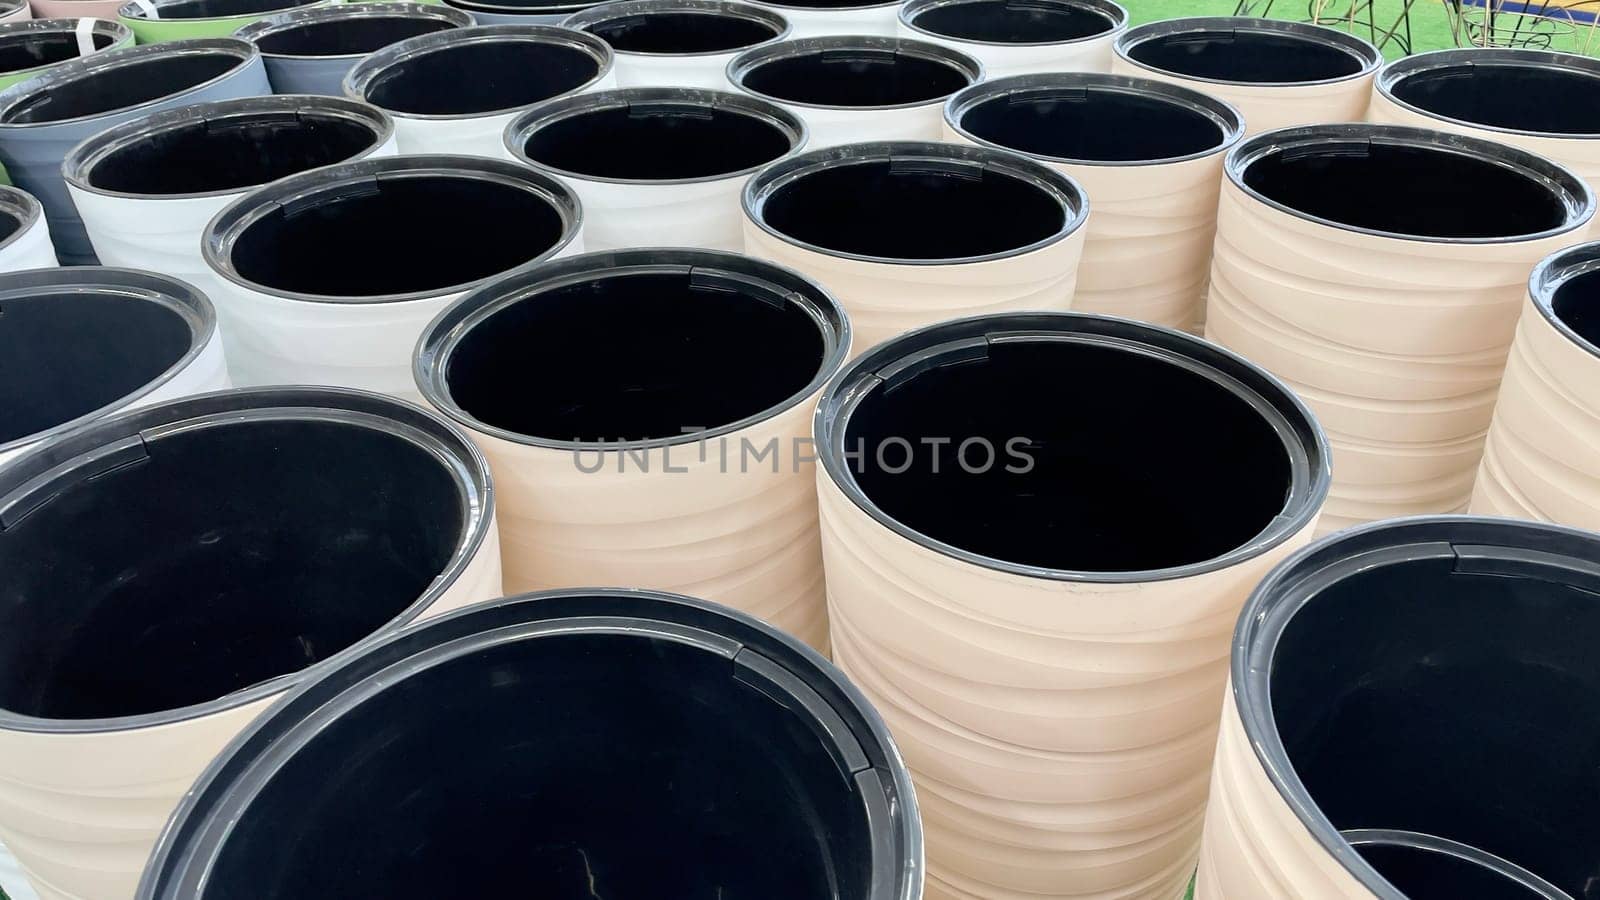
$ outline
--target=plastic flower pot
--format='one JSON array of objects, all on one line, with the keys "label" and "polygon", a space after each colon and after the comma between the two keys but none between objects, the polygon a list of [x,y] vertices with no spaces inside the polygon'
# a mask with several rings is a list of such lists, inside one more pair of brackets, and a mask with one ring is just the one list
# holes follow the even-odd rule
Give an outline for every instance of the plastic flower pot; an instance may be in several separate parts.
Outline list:
[{"label": "plastic flower pot", "polygon": [[[917,781],[928,842],[930,894],[942,897],[1074,896],[1179,898],[1194,870],[1232,626],[1249,590],[1271,566],[1309,538],[1329,482],[1327,443],[1310,412],[1285,386],[1244,359],[1187,334],[1118,318],[1074,313],[1026,312],[971,317],[910,332],[864,353],[823,391],[816,418],[819,500],[834,658],[885,716]],[[1170,464],[1174,446],[1184,447],[1184,465]]]},{"label": "plastic flower pot", "polygon": [[1384,60],[1373,44],[1346,31],[1305,23],[1249,17],[1177,18],[1127,29],[1115,40],[1113,73],[1154,78],[1175,82],[1229,102],[1243,113],[1249,135],[1296,125],[1361,121],[1367,113],[1374,75]]},{"label": "plastic flower pot", "polygon": [[203,255],[215,283],[213,297],[224,319],[234,380],[243,384],[308,383],[363,388],[415,399],[411,370],[413,350],[426,324],[461,294],[546,258],[581,252],[579,201],[564,184],[524,166],[476,157],[429,155],[376,158],[318,169],[281,179],[236,200],[213,218],[203,234]]},{"label": "plastic flower pot", "polygon": [[71,267],[0,273],[0,343],[7,366],[0,392],[7,413],[0,427],[0,466],[60,435],[120,410],[227,387],[226,365],[212,304],[190,285],[152,273],[113,268]]},{"label": "plastic flower pot", "polygon": [[803,148],[808,135],[801,119],[773,103],[732,93],[681,88],[626,88],[563,98],[535,107],[513,120],[505,131],[505,147],[515,159],[559,177],[581,196],[585,211],[585,241],[592,250],[661,245],[740,250],[739,192],[752,173]]},{"label": "plastic flower pot", "polygon": [[1571,54],[1529,50],[1475,48],[1430,52],[1398,60],[1378,72],[1368,116],[1370,121],[1433,128],[1506,142],[1547,157],[1572,169],[1596,189],[1600,189],[1600,109],[1584,100],[1600,90],[1600,60]]},{"label": "plastic flower pot", "polygon": [[1114,0],[911,0],[899,8],[899,35],[952,47],[980,61],[989,79],[1027,73],[1073,71],[1108,72],[1113,62],[1112,42],[1127,28],[1128,12]]},{"label": "plastic flower pot", "polygon": [[10,272],[58,265],[41,204],[31,195],[15,187],[0,185],[0,272]]},{"label": "plastic flower pot", "polygon": [[311,7],[273,15],[243,27],[234,35],[259,46],[275,93],[343,96],[343,79],[357,62],[367,55],[404,39],[474,25],[472,15],[437,4],[398,2],[376,2]]},{"label": "plastic flower pot", "polygon": [[617,84],[622,87],[652,87],[673,86],[720,90],[731,89],[725,72],[729,63],[742,51],[783,39],[791,31],[788,21],[777,11],[730,0],[618,0],[570,16],[563,25],[592,33],[608,42],[616,56]]},{"label": "plastic flower pot", "polygon": [[750,180],[743,193],[745,252],[789,266],[817,281],[839,298],[849,313],[858,352],[901,332],[948,319],[985,312],[1021,309],[1067,309],[1072,302],[1089,212],[1088,201],[1079,185],[1065,174],[1012,153],[986,148],[915,141],[849,145],[806,153],[769,168]]},{"label": "plastic flower pot", "polygon": [[6,600],[0,654],[0,749],[8,763],[0,791],[0,835],[46,898],[130,899],[159,831],[195,778],[237,733],[299,680],[342,665],[384,634],[418,618],[500,595],[498,553],[489,476],[482,458],[461,432],[421,408],[362,392],[300,387],[214,393],[148,407],[78,430],[0,468],[0,595]]},{"label": "plastic flower pot", "polygon": [[837,669],[798,643],[738,612],[701,600],[649,591],[592,589],[511,597],[439,617],[384,640],[305,685],[238,739],[197,784],[165,835],[139,891],[139,900],[212,900],[241,896],[380,896],[401,900],[447,897],[698,897],[867,900],[918,900],[922,895],[921,837],[910,779],[880,718]]},{"label": "plastic flower pot", "polygon": [[901,0],[882,2],[878,0],[793,0],[789,2],[769,2],[765,0],[749,0],[756,5],[772,9],[783,15],[792,25],[791,37],[797,38],[847,34],[892,37],[896,32],[896,16]]},{"label": "plastic flower pot", "polygon": [[[770,264],[732,254],[690,249],[649,249],[589,254],[536,267],[465,296],[431,324],[420,343],[415,380],[427,401],[466,428],[491,462],[499,485],[507,588],[513,591],[614,583],[689,592],[749,612],[818,648],[826,648],[826,625],[809,425],[817,394],[849,354],[850,332],[843,311],[829,295],[804,278]],[[545,384],[535,395],[520,386]]]},{"label": "plastic flower pot", "polygon": [[508,124],[522,109],[553,97],[609,87],[615,83],[612,52],[605,42],[588,33],[545,25],[481,25],[407,39],[370,55],[353,67],[343,83],[346,95],[381,107],[396,120],[401,153],[452,153],[504,158],[503,135]]},{"label": "plastic flower pot", "polygon": [[117,19],[132,30],[141,44],[148,44],[187,39],[230,36],[240,28],[264,17],[291,9],[339,0],[130,0],[118,9]]},{"label": "plastic flower pot", "polygon": [[1331,435],[1337,476],[1323,521],[1327,531],[1377,518],[1465,510],[1531,269],[1539,260],[1584,232],[1594,213],[1595,198],[1578,176],[1538,156],[1508,145],[1400,126],[1342,124],[1275,131],[1241,142],[1227,157],[1208,303],[1207,336],[1272,370],[1306,398]]},{"label": "plastic flower pot", "polygon": [[226,37],[170,43],[159,47],[128,47],[64,63],[40,75],[0,92],[0,159],[13,182],[39,199],[43,204],[59,259],[68,266],[95,263],[92,247],[60,172],[63,159],[74,145],[114,125],[155,112],[202,102],[270,93],[259,53],[251,44]]},{"label": "plastic flower pot", "polygon": [[118,17],[118,10],[125,4],[127,0],[29,0],[29,4],[39,18],[95,18],[115,21]]},{"label": "plastic flower pot", "polygon": [[76,19],[41,19],[0,24],[0,89],[22,82],[64,62],[106,50],[130,46],[133,42],[132,32],[116,22],[87,18]]},{"label": "plastic flower pot", "polygon": [[[202,233],[219,211],[255,188],[291,174],[368,156],[390,156],[395,153],[394,124],[384,113],[370,106],[341,98],[302,96],[266,96],[211,102],[161,112],[107,129],[71,149],[62,165],[63,176],[97,255],[103,263],[158,271],[215,290],[201,252]],[[222,310],[224,339],[232,342],[230,310]]]},{"label": "plastic flower pot", "polygon": [[33,19],[28,0],[0,0],[0,23],[18,22]]},{"label": "plastic flower pot", "polygon": [[534,24],[557,25],[570,15],[610,1],[605,0],[570,3],[550,0],[501,0],[495,3],[488,0],[443,0],[444,5],[470,13],[479,25],[521,25]]},{"label": "plastic flower pot", "polygon": [[1600,710],[1600,671],[1588,649],[1600,633],[1599,541],[1594,534],[1550,525],[1487,518],[1437,517],[1377,523],[1320,541],[1279,566],[1253,593],[1234,634],[1230,695],[1224,707],[1196,895],[1200,900],[1302,898],[1571,900],[1592,897],[1600,870],[1593,853],[1600,831],[1584,800],[1594,784],[1593,756]]}]

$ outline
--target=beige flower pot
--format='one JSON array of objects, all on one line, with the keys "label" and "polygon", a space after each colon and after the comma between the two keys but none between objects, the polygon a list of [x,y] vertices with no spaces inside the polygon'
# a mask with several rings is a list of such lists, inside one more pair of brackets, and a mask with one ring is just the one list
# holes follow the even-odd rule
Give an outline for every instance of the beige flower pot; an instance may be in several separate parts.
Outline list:
[{"label": "beige flower pot", "polygon": [[909,0],[899,8],[900,36],[930,41],[959,50],[980,61],[989,79],[1038,72],[1080,71],[1105,72],[1111,68],[1114,38],[1127,28],[1128,11],[1113,0],[1032,0],[1023,4],[1009,0]]},{"label": "beige flower pot", "polygon": [[1117,39],[1112,73],[1156,78],[1177,83],[1225,100],[1243,112],[1248,135],[1297,125],[1361,121],[1367,112],[1374,75],[1384,60],[1374,45],[1350,33],[1332,28],[1289,21],[1244,17],[1203,17],[1161,21],[1129,29]]},{"label": "beige flower pot", "polygon": [[1224,155],[1243,135],[1243,122],[1237,110],[1209,96],[1175,85],[1148,79],[1083,73],[1055,73],[998,79],[961,92],[945,108],[946,139],[1024,153],[1071,176],[1092,198],[1094,213],[1087,226],[1073,310],[1124,316],[1176,328],[1194,329],[1202,316]]},{"label": "beige flower pot", "polygon": [[1280,131],[1245,140],[1229,155],[1220,208],[1208,306],[1207,336],[1264,366],[1289,383],[1313,408],[1331,436],[1336,479],[1322,523],[1326,531],[1377,518],[1465,510],[1529,273],[1534,263],[1588,227],[1595,200],[1580,178],[1552,163],[1507,145],[1398,126],[1346,124]]},{"label": "beige flower pot", "polygon": [[1248,591],[1269,567],[1309,536],[1329,480],[1326,443],[1310,413],[1284,386],[1248,362],[1190,335],[1113,317],[1041,312],[979,316],[932,326],[879,345],[855,360],[822,396],[816,421],[822,532],[834,657],[883,713],[916,778],[927,840],[930,897],[1181,897],[1194,868],[1226,664],[1228,634]]},{"label": "beige flower pot", "polygon": [[1260,583],[1238,621],[1198,876],[1196,900],[1429,900],[1434,897],[1563,900],[1593,896],[1600,826],[1585,800],[1594,787],[1593,750],[1600,710],[1600,669],[1589,649],[1600,635],[1596,535],[1553,526],[1493,519],[1438,517],[1383,522],[1339,534],[1296,554]]},{"label": "beige flower pot", "polygon": [[315,387],[214,393],[144,408],[74,432],[0,469],[0,760],[0,835],[45,900],[128,900],[159,832],[191,783],[235,734],[298,680],[339,663],[403,623],[502,593],[488,467],[463,434],[430,413],[377,395]]},{"label": "beige flower pot", "polygon": [[471,431],[496,473],[508,590],[519,591],[599,584],[640,586],[692,593],[752,613],[818,648],[827,646],[809,423],[818,393],[849,353],[850,330],[842,311],[828,294],[794,273],[735,254],[680,249],[587,254],[519,273],[462,298],[432,323],[419,345],[417,384],[428,401]]},{"label": "beige flower pot", "polygon": [[806,153],[769,167],[748,181],[743,194],[745,252],[789,266],[819,282],[841,301],[850,316],[857,352],[909,329],[957,317],[993,311],[1069,308],[1073,297],[1090,204],[1078,184],[1059,171],[1013,154],[988,148],[917,142],[858,143]]}]

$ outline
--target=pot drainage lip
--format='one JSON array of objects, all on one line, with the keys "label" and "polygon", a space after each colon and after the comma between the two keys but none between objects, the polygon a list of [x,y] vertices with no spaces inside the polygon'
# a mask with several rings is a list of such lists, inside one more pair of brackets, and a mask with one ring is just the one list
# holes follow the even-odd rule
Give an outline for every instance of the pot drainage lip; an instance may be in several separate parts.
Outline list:
[{"label": "pot drainage lip", "polygon": [[1024,8],[1032,5],[1069,7],[1099,13],[1108,19],[1108,27],[1102,31],[1070,39],[1041,41],[1004,41],[984,40],[947,34],[917,25],[914,18],[931,10],[974,3],[988,3],[996,0],[910,0],[902,5],[898,14],[900,23],[920,35],[967,44],[997,47],[1029,47],[1066,46],[1102,39],[1126,29],[1129,19],[1127,9],[1112,0],[1048,0],[1042,3],[1015,4]]},{"label": "pot drainage lip", "polygon": [[[1126,30],[1116,39],[1115,53],[1126,62],[1141,69],[1199,82],[1242,87],[1283,87],[1329,85],[1366,77],[1379,69],[1385,63],[1382,55],[1373,44],[1353,34],[1338,29],[1294,21],[1248,17],[1192,17],[1153,22]],[[1361,64],[1357,72],[1322,79],[1274,82],[1237,80],[1197,76],[1157,68],[1132,58],[1128,52],[1142,42],[1188,32],[1227,34],[1242,32],[1298,38],[1337,48]]]},{"label": "pot drainage lip", "polygon": [[[367,19],[395,19],[443,22],[456,28],[471,27],[474,23],[468,13],[442,4],[388,0],[388,2],[355,2],[296,8],[270,15],[240,28],[233,36],[254,43],[263,38],[282,32],[320,25]],[[269,58],[291,60],[336,60],[365,58],[370,52],[356,52],[340,54],[313,54],[273,52],[262,49],[262,55]]]},{"label": "pot drainage lip", "polygon": [[686,14],[739,19],[769,27],[775,32],[772,36],[751,44],[719,50],[684,52],[647,51],[612,49],[616,55],[652,58],[681,59],[737,54],[786,40],[792,32],[792,24],[782,16],[769,8],[740,0],[611,0],[595,5],[587,5],[564,20],[561,26],[587,32],[592,27],[608,24],[615,19],[663,14]]},{"label": "pot drainage lip", "polygon": [[1556,51],[1502,48],[1446,48],[1401,58],[1384,66],[1375,79],[1376,90],[1384,97],[1402,108],[1429,118],[1496,133],[1564,140],[1600,140],[1600,127],[1591,132],[1536,131],[1482,123],[1439,113],[1397,97],[1393,92],[1395,87],[1406,79],[1438,70],[1485,67],[1514,69],[1531,68],[1543,70],[1560,69],[1587,76],[1596,81],[1595,89],[1600,90],[1600,59]]},{"label": "pot drainage lip", "polygon": [[[942,105],[957,93],[983,83],[984,71],[981,62],[961,51],[921,39],[863,35],[824,35],[768,43],[745,51],[728,63],[725,77],[740,91],[774,104],[797,108],[869,112],[899,110]],[[783,98],[750,88],[744,83],[748,74],[759,67],[800,57],[827,57],[852,53],[870,54],[892,60],[904,57],[941,65],[960,73],[968,82],[965,86],[949,93],[923,100],[881,105],[847,105],[807,102]]]}]

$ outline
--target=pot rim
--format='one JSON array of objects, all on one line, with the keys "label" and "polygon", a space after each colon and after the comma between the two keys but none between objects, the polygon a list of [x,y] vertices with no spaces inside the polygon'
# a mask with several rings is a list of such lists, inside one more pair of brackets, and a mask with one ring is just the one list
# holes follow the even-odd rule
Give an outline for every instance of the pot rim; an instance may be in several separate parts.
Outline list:
[{"label": "pot rim", "polygon": [[[92,50],[87,56],[94,56],[131,45],[134,38],[132,31],[126,25],[114,20],[92,17],[35,19],[0,23],[0,39],[19,33],[29,32],[74,34],[78,26],[86,20],[92,23],[91,32],[93,36],[105,36],[113,42],[106,47]],[[85,56],[1,72],[0,75],[14,76],[38,73]]]},{"label": "pot rim", "polygon": [[[249,291],[293,301],[347,305],[372,305],[422,300],[474,289],[550,258],[578,238],[582,219],[581,200],[568,186],[546,174],[512,162],[485,157],[437,154],[372,157],[293,174],[248,192],[217,212],[201,234],[202,254],[210,273]],[[339,296],[290,291],[256,283],[239,274],[231,262],[231,251],[240,234],[269,213],[288,206],[313,203],[324,195],[336,196],[353,190],[361,194],[383,182],[414,177],[442,177],[492,182],[537,194],[562,217],[561,238],[537,256],[514,267],[460,284],[409,292],[381,295]]]},{"label": "pot rim", "polygon": [[530,23],[474,25],[421,35],[401,41],[367,55],[352,67],[341,83],[345,96],[377,106],[395,118],[434,121],[450,121],[488,118],[529,108],[555,98],[479,112],[427,114],[397,111],[373,102],[365,96],[367,89],[380,73],[394,66],[410,62],[419,57],[456,48],[463,45],[522,42],[559,46],[585,53],[595,61],[597,70],[593,77],[572,89],[571,94],[587,91],[604,79],[614,68],[614,56],[609,45],[595,35],[561,26]]},{"label": "pot rim", "polygon": [[1549,900],[1574,900],[1570,896],[1534,873],[1503,858],[1476,847],[1432,834],[1396,829],[1346,829],[1340,834],[1354,846],[1375,846],[1398,847],[1434,853],[1468,861],[1485,870],[1493,872]]},{"label": "pot rim", "polygon": [[1036,0],[1039,4],[1086,9],[1106,15],[1111,21],[1111,27],[1104,31],[1076,38],[1047,41],[992,41],[949,35],[917,25],[914,20],[918,15],[938,8],[991,1],[987,0],[909,0],[900,7],[898,21],[909,30],[944,41],[990,47],[1027,47],[1068,46],[1114,37],[1128,29],[1129,15],[1126,9],[1114,0]]},{"label": "pot rim", "polygon": [[[358,2],[300,7],[273,14],[246,25],[235,31],[233,36],[255,44],[261,39],[281,32],[331,21],[337,22],[355,19],[409,19],[443,21],[456,28],[470,27],[475,23],[469,13],[438,3],[404,2],[400,0],[386,0],[386,2]],[[358,52],[328,55],[278,53],[261,50],[264,58],[291,60],[358,60],[370,54]]]},{"label": "pot rim", "polygon": [[0,0],[0,15],[5,15],[13,13],[19,10],[27,4],[27,0]]},{"label": "pot rim", "polygon": [[1388,563],[1435,558],[1499,577],[1535,578],[1559,566],[1569,578],[1579,570],[1590,593],[1600,593],[1600,544],[1593,533],[1555,524],[1493,517],[1439,515],[1396,518],[1362,524],[1319,539],[1285,558],[1257,585],[1243,606],[1231,641],[1230,694],[1253,754],[1277,793],[1320,846],[1353,877],[1380,900],[1407,899],[1368,863],[1320,810],[1295,772],[1278,734],[1271,703],[1270,679],[1276,642],[1294,616],[1310,602],[1312,593],[1352,573]]},{"label": "pot rim", "polygon": [[[967,53],[932,42],[909,38],[862,35],[824,35],[769,43],[746,50],[730,60],[725,70],[726,78],[737,90],[754,97],[787,107],[855,112],[867,112],[911,109],[941,105],[961,90],[966,90],[983,82],[986,73],[981,62]],[[863,52],[894,58],[905,56],[945,65],[960,72],[968,81],[966,86],[955,91],[925,100],[894,104],[862,105],[836,105],[789,100],[754,90],[745,84],[745,77],[756,68],[775,62],[799,57],[823,55],[834,51]]]},{"label": "pot rim", "polygon": [[[40,74],[0,91],[0,133],[10,130],[35,130],[78,125],[112,115],[126,115],[204,90],[220,82],[238,75],[240,70],[261,57],[254,44],[230,37],[188,39],[109,49],[84,57],[63,62]],[[236,57],[236,65],[211,78],[178,91],[128,106],[69,118],[37,122],[16,122],[7,120],[7,114],[19,104],[54,90],[64,83],[101,75],[110,70],[147,61],[154,58],[169,59],[181,55],[194,57],[224,55]]]},{"label": "pot rim", "polygon": [[1600,359],[1600,347],[1580,334],[1555,312],[1554,299],[1556,292],[1573,278],[1600,270],[1600,241],[1591,241],[1558,250],[1543,259],[1535,266],[1529,280],[1528,289],[1531,302],[1546,322],[1566,339],[1592,356]]},{"label": "pot rim", "polygon": [[[1057,582],[1112,584],[1162,582],[1198,576],[1235,566],[1275,549],[1304,530],[1319,513],[1331,487],[1331,451],[1326,434],[1306,404],[1278,378],[1240,355],[1182,331],[1114,316],[1063,311],[980,314],[929,325],[884,341],[856,358],[822,391],[814,418],[814,449],[820,468],[857,509],[885,529],[923,549],[966,564],[1011,575]],[[1106,572],[1049,568],[1013,562],[975,553],[926,535],[889,515],[865,494],[845,461],[845,439],[851,415],[870,392],[903,376],[912,377],[946,358],[957,361],[986,355],[991,344],[1048,341],[1115,349],[1155,358],[1209,381],[1255,409],[1280,438],[1290,465],[1290,487],[1280,512],[1251,539],[1224,554],[1194,563],[1149,570]]]},{"label": "pot rim", "polygon": [[[1298,219],[1345,232],[1396,240],[1432,244],[1499,245],[1533,241],[1577,231],[1594,219],[1597,198],[1584,180],[1564,166],[1539,155],[1497,141],[1418,127],[1364,123],[1332,123],[1284,128],[1247,137],[1230,151],[1225,162],[1226,179],[1236,188],[1256,202]],[[1338,222],[1305,212],[1265,196],[1246,184],[1244,175],[1251,165],[1268,156],[1303,147],[1370,146],[1376,143],[1425,149],[1474,158],[1512,171],[1556,194],[1567,216],[1561,225],[1529,234],[1481,237],[1439,237],[1391,232]]]},{"label": "pot rim", "polygon": [[809,6],[797,3],[776,2],[776,0],[744,0],[754,5],[773,8],[789,13],[847,14],[854,12],[883,9],[900,5],[905,0],[880,0],[863,4],[843,6]]},{"label": "pot rim", "polygon": [[[667,187],[742,179],[773,165],[792,158],[803,149],[809,138],[809,131],[800,117],[776,104],[758,97],[718,90],[678,87],[629,87],[566,95],[545,101],[524,111],[509,122],[502,136],[503,147],[521,165],[572,181],[650,187]],[[570,171],[532,159],[525,152],[526,141],[532,133],[557,121],[614,109],[627,109],[636,105],[670,105],[693,106],[731,112],[759,120],[787,134],[791,147],[779,157],[734,171],[694,177],[666,179],[605,177]]]},{"label": "pot rim", "polygon": [[114,198],[152,201],[183,200],[246,194],[268,182],[261,182],[236,188],[175,194],[158,194],[115,191],[93,185],[88,179],[94,168],[112,154],[164,132],[197,124],[236,119],[299,119],[307,115],[351,121],[371,128],[375,137],[371,145],[348,161],[364,159],[394,137],[394,122],[386,113],[372,105],[334,96],[279,94],[221,100],[170,109],[127,121],[88,137],[68,151],[61,165],[62,178],[72,187],[83,192]]},{"label": "pot rim", "polygon": [[498,4],[473,0],[441,0],[442,5],[471,13],[480,12],[496,15],[543,17],[569,15],[613,0],[584,0],[580,2],[553,4],[546,6],[519,6]]},{"label": "pot rim", "polygon": [[[1242,87],[1294,87],[1337,84],[1370,76],[1384,64],[1383,56],[1372,43],[1353,34],[1330,27],[1284,20],[1234,16],[1180,18],[1149,23],[1125,30],[1114,42],[1114,52],[1119,59],[1146,72],[1155,72],[1191,81]],[[1133,59],[1129,54],[1133,48],[1146,41],[1186,32],[1234,32],[1243,31],[1286,35],[1336,47],[1363,63],[1357,72],[1337,77],[1299,81],[1264,82],[1209,78],[1156,68]]]},{"label": "pot rim", "polygon": [[[1114,168],[1176,164],[1226,153],[1244,138],[1244,118],[1237,108],[1222,99],[1170,82],[1140,77],[1081,72],[1052,72],[1015,75],[983,82],[954,94],[944,108],[944,120],[948,127],[974,143],[1053,163]],[[1211,148],[1179,156],[1131,160],[1102,160],[1060,157],[1025,152],[975,135],[961,121],[974,107],[1001,97],[1057,92],[1064,90],[1128,94],[1155,99],[1205,116],[1221,130],[1221,141]]]},{"label": "pot rim", "polygon": [[[746,220],[782,243],[810,252],[838,259],[899,266],[933,266],[962,265],[1007,259],[1036,252],[1065,240],[1083,227],[1090,214],[1090,198],[1080,185],[1066,173],[1014,152],[985,147],[926,141],[889,141],[841,145],[803,152],[772,163],[749,179],[741,193],[741,206]],[[992,171],[1023,181],[1052,196],[1067,211],[1062,226],[1053,234],[1021,247],[974,256],[943,259],[899,259],[834,250],[796,239],[776,229],[765,221],[764,209],[767,199],[777,190],[810,174],[869,162],[923,162]]]},{"label": "pot rim", "polygon": [[[118,19],[126,18],[143,22],[188,24],[221,23],[243,18],[253,19],[259,16],[268,16],[314,4],[329,2],[329,0],[300,0],[293,2],[286,0],[290,5],[261,12],[251,12],[220,16],[163,18],[149,18],[146,6],[154,7],[158,12],[163,8],[189,2],[191,0],[130,0],[117,9]],[[342,0],[331,0],[336,4]]]},{"label": "pot rim", "polygon": [[1435,50],[1400,58],[1383,66],[1375,80],[1375,87],[1379,95],[1401,108],[1431,119],[1494,133],[1576,141],[1600,139],[1600,130],[1589,132],[1551,132],[1510,128],[1444,115],[1401,99],[1393,94],[1394,86],[1408,78],[1440,69],[1487,67],[1505,68],[1568,69],[1600,80],[1600,59],[1562,52],[1530,49],[1495,48],[1478,48],[1472,47]]},{"label": "pot rim", "polygon": [[793,27],[784,16],[774,10],[739,0],[613,0],[588,7],[572,14],[562,21],[562,26],[588,32],[589,28],[622,17],[669,13],[685,13],[742,19],[775,28],[777,32],[773,37],[756,43],[722,50],[695,52],[661,52],[612,49],[614,54],[631,57],[677,59],[707,58],[740,53],[788,39]]},{"label": "pot rim", "polygon": [[[11,234],[0,241],[0,253],[25,237],[27,233],[37,226],[43,217],[42,203],[32,194],[13,185],[0,185],[0,212],[8,213],[19,220],[19,227]],[[5,448],[0,445],[0,453]]]},{"label": "pot rim", "polygon": [[[678,446],[725,437],[781,415],[816,395],[846,366],[853,336],[846,311],[836,298],[819,283],[777,263],[726,251],[690,248],[654,247],[590,252],[549,262],[492,283],[461,297],[436,316],[422,332],[412,356],[412,373],[420,393],[434,408],[470,432],[485,434],[510,443],[552,450],[622,452]],[[761,411],[714,428],[665,437],[624,441],[573,441],[529,435],[485,423],[459,406],[450,394],[445,370],[461,340],[492,316],[549,290],[626,275],[663,273],[686,274],[736,282],[802,307],[823,337],[823,356],[813,377],[794,394]]]}]

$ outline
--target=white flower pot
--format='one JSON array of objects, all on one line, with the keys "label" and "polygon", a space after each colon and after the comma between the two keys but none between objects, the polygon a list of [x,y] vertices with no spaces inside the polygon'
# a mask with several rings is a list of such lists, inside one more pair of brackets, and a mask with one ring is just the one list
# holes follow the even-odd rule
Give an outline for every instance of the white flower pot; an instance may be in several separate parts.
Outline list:
[{"label": "white flower pot", "polygon": [[36,198],[21,189],[9,186],[0,186],[0,273],[38,268],[53,267],[58,265],[42,206]]},{"label": "white flower pot", "polygon": [[1112,65],[1114,40],[1127,28],[1128,12],[1113,0],[908,0],[899,11],[899,35],[932,42],[959,50],[980,61],[989,79],[1021,74],[1070,71],[1109,72]]},{"label": "white flower pot", "polygon": [[786,38],[791,29],[786,19],[777,11],[731,0],[617,0],[571,15],[563,25],[592,33],[607,41],[615,55],[618,87],[683,87],[714,90],[730,90],[726,67],[740,52]]}]

